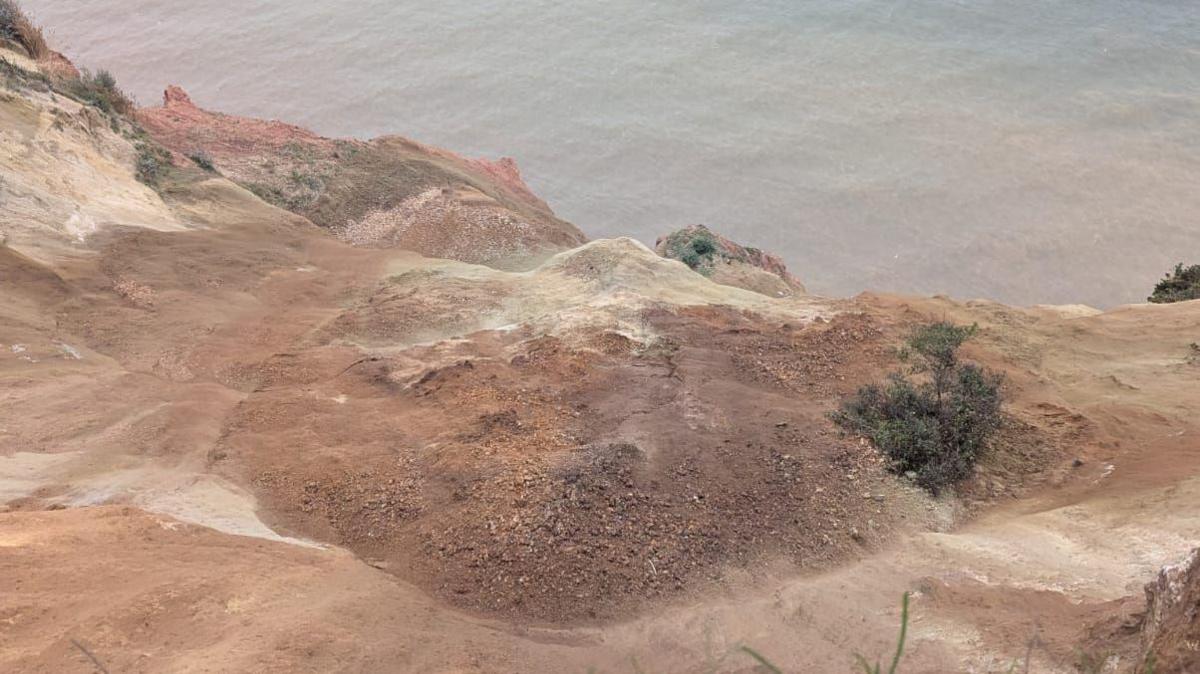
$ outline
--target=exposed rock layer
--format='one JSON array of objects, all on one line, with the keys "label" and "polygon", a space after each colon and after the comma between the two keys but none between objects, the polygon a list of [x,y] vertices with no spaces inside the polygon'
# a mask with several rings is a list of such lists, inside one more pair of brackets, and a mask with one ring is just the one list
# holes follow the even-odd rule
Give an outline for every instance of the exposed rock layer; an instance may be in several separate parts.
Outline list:
[{"label": "exposed rock layer", "polygon": [[1200,547],[1177,563],[1164,567],[1153,581],[1146,586],[1147,607],[1141,633],[1144,656],[1139,670],[1144,671],[1152,663],[1155,674],[1179,674],[1200,671]]},{"label": "exposed rock layer", "polygon": [[582,243],[585,239],[576,227],[558,218],[524,183],[513,159],[493,161],[468,158],[392,135],[369,141],[329,139],[293,125],[211,112],[197,107],[180,87],[171,86],[164,93],[163,106],[138,110],[137,119],[153,138],[182,157],[204,157],[219,172],[268,201],[302,215],[353,244],[403,248],[427,255],[478,263],[515,265]]}]

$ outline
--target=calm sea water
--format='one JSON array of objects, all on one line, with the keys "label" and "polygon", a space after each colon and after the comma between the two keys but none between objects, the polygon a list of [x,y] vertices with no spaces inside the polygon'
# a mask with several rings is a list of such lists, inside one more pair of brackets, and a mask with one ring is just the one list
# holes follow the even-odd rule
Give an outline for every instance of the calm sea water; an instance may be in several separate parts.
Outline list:
[{"label": "calm sea water", "polygon": [[869,288],[1032,302],[1085,302],[1103,306],[1143,299],[1160,274],[1178,260],[1200,261],[1200,2],[1194,0],[806,0],[557,2],[548,0],[362,0],[355,2],[277,0],[136,1],[26,0],[25,5],[61,49],[84,65],[109,68],[142,103],[154,103],[165,83],[181,83],[201,105],[236,113],[285,119],[337,136],[399,133],[470,154],[515,156],[534,189],[592,236],[632,235],[647,241],[677,226],[700,221],[745,242],[778,252],[813,290],[841,295]]}]

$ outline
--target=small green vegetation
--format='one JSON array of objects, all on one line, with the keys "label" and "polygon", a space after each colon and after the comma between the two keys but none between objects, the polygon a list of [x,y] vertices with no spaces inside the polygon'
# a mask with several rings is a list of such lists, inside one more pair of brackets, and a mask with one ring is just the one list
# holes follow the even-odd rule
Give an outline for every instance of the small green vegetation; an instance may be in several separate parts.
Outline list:
[{"label": "small green vegetation", "polygon": [[315,202],[319,195],[317,192],[308,189],[292,180],[287,187],[294,189],[285,190],[270,184],[258,182],[239,183],[245,188],[264,201],[274,206],[295,212],[301,211]]},{"label": "small green vegetation", "polygon": [[208,153],[203,150],[198,150],[189,154],[188,157],[200,168],[208,172],[216,172],[216,169],[211,157]]},{"label": "small green vegetation", "polygon": [[[910,621],[910,594],[906,591],[902,596],[899,632],[894,650],[886,670],[878,659],[873,665],[860,653],[853,653],[857,670],[867,674],[901,674],[901,662],[904,656]],[[1076,650],[1075,669],[1085,674],[1111,671],[1106,667],[1112,658],[1108,652],[1090,653]],[[739,652],[754,660],[756,664],[755,671],[765,671],[771,674],[784,674],[784,670],[758,651],[746,645],[741,645],[734,652]],[[1006,671],[1010,674],[1015,674],[1019,665],[1024,664],[1024,672],[1029,673],[1032,653],[1037,635],[1029,642],[1027,650],[1023,659],[1018,658],[1011,661]],[[1146,652],[1143,662],[1130,670],[1130,674],[1156,674],[1156,659],[1154,651]],[[633,674],[646,674],[635,658],[630,657]],[[715,672],[719,663],[725,656],[716,661],[709,655],[710,666],[704,670]],[[594,668],[588,672],[596,672]]]},{"label": "small green vegetation", "polygon": [[700,256],[711,256],[717,249],[716,241],[711,235],[705,234],[699,234],[691,240],[690,245],[691,251]]},{"label": "small green vegetation", "polygon": [[294,169],[289,176],[290,183],[295,187],[301,190],[307,190],[318,193],[323,189],[324,184],[321,178],[317,175],[310,173],[303,173]]},{"label": "small green vegetation", "polygon": [[107,71],[101,70],[93,74],[84,69],[78,79],[69,80],[65,84],[66,93],[82,103],[94,106],[107,114],[114,115],[127,115],[133,111],[134,105],[125,93],[119,88],[113,75]]},{"label": "small green vegetation", "polygon": [[279,189],[272,186],[260,183],[246,182],[243,186],[262,200],[273,205],[282,207],[285,206],[286,199]]},{"label": "small green vegetation", "polygon": [[999,426],[1002,416],[1001,376],[976,365],[959,362],[958,348],[976,333],[977,326],[958,326],[946,321],[921,326],[912,332],[900,356],[912,365],[905,371],[892,373],[886,385],[863,386],[832,418],[844,428],[868,438],[891,459],[893,471],[910,476],[922,487],[935,494],[945,487],[970,476],[989,438]]},{"label": "small green vegetation", "polygon": [[713,234],[703,226],[687,227],[668,236],[665,247],[665,252],[667,257],[681,261],[690,268],[701,273],[706,273],[710,272],[717,257],[726,257],[725,252]]},{"label": "small green vegetation", "polygon": [[[887,671],[888,674],[896,674],[903,654],[906,639],[909,620],[909,595],[906,591],[902,598],[901,623],[895,651]],[[882,674],[881,666],[878,659],[873,668],[862,655],[855,653],[856,661],[865,674]]]},{"label": "small green vegetation", "polygon": [[[860,654],[856,653],[854,657],[858,666],[864,674],[883,674],[885,670],[888,674],[897,674],[901,660],[903,656],[909,622],[909,602],[910,596],[907,592],[902,596],[901,613],[901,619],[896,647],[889,665],[888,669],[884,670],[878,659],[873,666]],[[747,646],[742,646],[740,650],[756,661],[761,668],[765,669],[772,674],[783,674],[783,670],[755,650]]]},{"label": "small green vegetation", "polygon": [[150,142],[140,142],[136,145],[137,153],[135,161],[135,173],[138,180],[147,185],[155,188],[159,187],[171,163],[170,154],[163,148]]},{"label": "small green vegetation", "polygon": [[1190,300],[1200,299],[1200,264],[1184,267],[1181,262],[1157,284],[1148,300],[1152,303],[1171,303]]}]

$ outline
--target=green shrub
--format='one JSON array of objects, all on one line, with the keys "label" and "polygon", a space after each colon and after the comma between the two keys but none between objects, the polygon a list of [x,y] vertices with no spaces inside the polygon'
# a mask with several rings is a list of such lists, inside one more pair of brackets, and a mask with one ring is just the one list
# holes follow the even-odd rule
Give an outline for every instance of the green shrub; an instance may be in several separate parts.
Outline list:
[{"label": "green shrub", "polygon": [[701,271],[711,266],[712,259],[718,251],[718,246],[716,240],[706,232],[699,232],[677,251],[678,259],[694,270]]},{"label": "green shrub", "polygon": [[690,246],[693,252],[700,256],[709,256],[716,251],[717,247],[716,242],[712,237],[701,234],[692,239]]},{"label": "green shrub", "polygon": [[243,186],[259,198],[266,202],[276,206],[286,208],[287,206],[287,197],[277,188],[273,186],[261,183],[254,183],[244,183]]},{"label": "green shrub", "polygon": [[289,181],[295,188],[318,193],[324,189],[324,183],[318,175],[293,170],[289,177]]},{"label": "green shrub", "polygon": [[[887,670],[887,674],[898,674],[899,668],[904,652],[909,623],[909,593],[905,592],[902,598],[899,634],[896,647]],[[765,669],[772,674],[783,674],[783,670],[754,649],[744,645],[739,649],[757,662],[760,667]],[[866,674],[883,674],[882,664],[877,660],[873,667],[860,653],[855,653],[854,657],[858,667]]]},{"label": "green shrub", "polygon": [[713,266],[714,259],[718,257],[728,257],[727,253],[720,245],[714,235],[702,226],[693,226],[671,233],[666,240],[664,254],[668,258],[680,260],[690,268],[705,275],[710,272]]},{"label": "green shrub", "polygon": [[1154,303],[1170,303],[1191,300],[1200,299],[1200,264],[1184,267],[1181,262],[1175,266],[1174,270],[1159,281],[1148,301]]},{"label": "green shrub", "polygon": [[216,172],[216,169],[210,155],[206,152],[202,150],[198,150],[188,155],[191,160],[198,166],[204,170],[210,172]]},{"label": "green shrub", "polygon": [[139,181],[149,186],[157,188],[165,175],[171,163],[169,153],[159,146],[146,142],[141,142],[136,145],[138,153],[135,162],[135,175]]},{"label": "green shrub", "polygon": [[[969,477],[990,436],[999,426],[1001,418],[1001,376],[975,365],[959,363],[957,352],[962,343],[974,335],[977,326],[958,326],[945,321],[916,328],[900,355],[912,364],[906,371],[893,373],[886,384],[864,386],[833,415],[834,420],[845,428],[868,438],[890,459],[895,472],[913,475],[919,485],[936,494],[944,487]],[[925,375],[920,381],[913,379],[912,375]]]},{"label": "green shrub", "polygon": [[84,69],[78,79],[71,80],[66,83],[66,93],[85,104],[92,105],[109,114],[127,115],[133,111],[135,105],[118,86],[116,81],[112,74],[102,69],[93,74]]}]

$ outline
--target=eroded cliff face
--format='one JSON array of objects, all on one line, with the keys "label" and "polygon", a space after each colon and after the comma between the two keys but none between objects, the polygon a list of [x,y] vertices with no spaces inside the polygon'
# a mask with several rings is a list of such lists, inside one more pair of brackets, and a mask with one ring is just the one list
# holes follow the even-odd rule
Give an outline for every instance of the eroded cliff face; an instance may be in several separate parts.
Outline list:
[{"label": "eroded cliff face", "polygon": [[302,215],[354,245],[402,248],[430,256],[491,265],[527,266],[557,251],[575,246],[587,240],[576,227],[556,217],[548,206],[525,185],[513,159],[492,160],[470,159],[393,135],[368,141],[325,138],[291,124],[214,113],[197,107],[180,87],[167,88],[162,106],[138,110],[135,117],[148,134],[183,160],[193,157],[269,202]]},{"label": "eroded cliff face", "polygon": [[[809,297],[777,261],[712,235],[721,259],[706,277],[627,238],[586,243],[523,186],[513,165],[473,162],[405,140],[337,141],[286,124],[207,113],[171,89],[163,107],[115,116],[61,94],[28,60],[0,96],[0,196],[0,503],[0,664],[14,671],[70,671],[87,650],[113,671],[552,671],[626,668],[631,657],[654,671],[746,670],[738,645],[750,643],[790,670],[840,671],[855,651],[880,652],[894,635],[898,596],[916,590],[906,671],[977,670],[1022,656],[1037,629],[1033,671],[1066,671],[1081,626],[1197,538],[1196,367],[1186,358],[1200,321],[1200,303],[1099,312],[874,295],[839,301]],[[871,445],[838,432],[827,417],[843,397],[896,367],[895,347],[913,325],[935,319],[981,325],[967,357],[1007,373],[1010,416],[992,452],[956,495],[935,500],[890,472]],[[1174,633],[1180,603],[1161,594],[1156,644]],[[147,153],[165,162],[152,187],[136,177]],[[722,284],[721,263],[755,274],[753,282]]]}]

